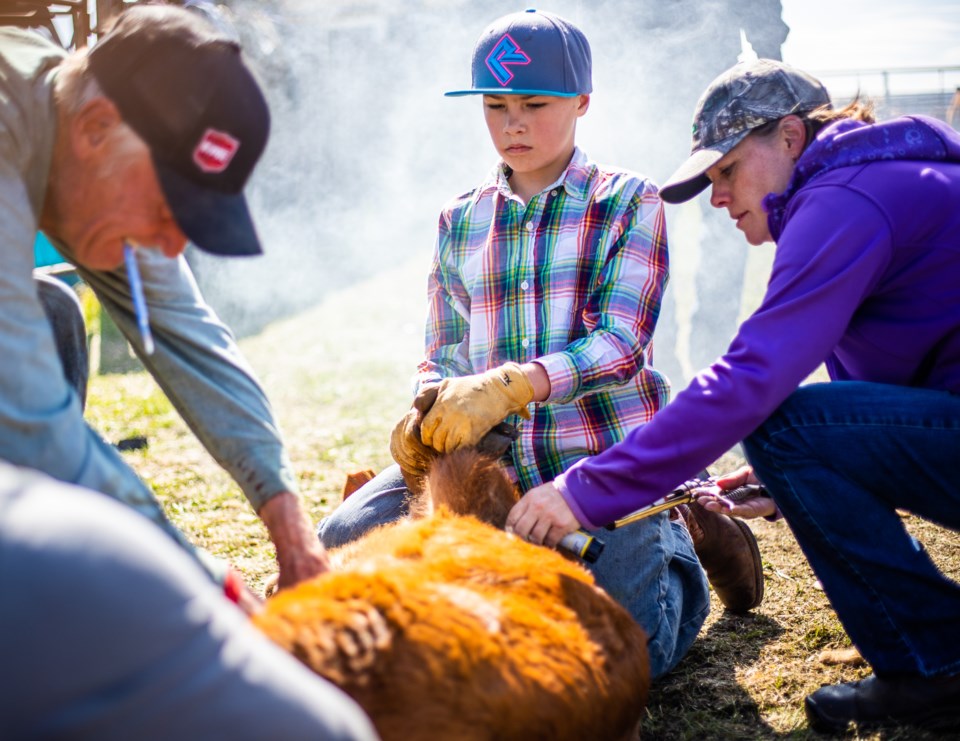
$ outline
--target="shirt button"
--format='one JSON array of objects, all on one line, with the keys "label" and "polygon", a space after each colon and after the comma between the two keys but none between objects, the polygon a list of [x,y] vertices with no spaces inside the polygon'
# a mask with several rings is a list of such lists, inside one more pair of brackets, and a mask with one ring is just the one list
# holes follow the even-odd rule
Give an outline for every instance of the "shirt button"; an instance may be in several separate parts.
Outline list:
[{"label": "shirt button", "polygon": [[534,229],[534,225],[532,221],[526,223],[525,227],[527,231],[531,231]]},{"label": "shirt button", "polygon": [[525,291],[529,288],[529,284],[528,281],[524,280],[525,281],[522,281],[520,285],[521,289]]},{"label": "shirt button", "polygon": [[552,191],[551,192],[551,196],[557,196],[558,192],[556,189]]},{"label": "shirt button", "polygon": [[527,348],[529,345],[529,340],[527,339],[523,339],[521,343],[522,347]]}]

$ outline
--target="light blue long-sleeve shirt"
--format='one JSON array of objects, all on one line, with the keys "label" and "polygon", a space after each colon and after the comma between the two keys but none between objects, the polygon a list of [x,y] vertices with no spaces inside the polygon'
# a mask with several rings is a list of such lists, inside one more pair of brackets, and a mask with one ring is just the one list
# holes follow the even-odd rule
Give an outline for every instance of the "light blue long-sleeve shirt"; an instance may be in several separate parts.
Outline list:
[{"label": "light blue long-sleeve shirt", "polygon": [[[32,277],[34,240],[46,192],[57,122],[52,85],[64,53],[35,34],[17,29],[0,29],[0,459],[42,471],[58,479],[99,491],[129,504],[185,543],[183,537],[167,520],[152,492],[113,448],[85,423],[78,397],[66,381]],[[239,351],[232,334],[205,303],[185,261],[143,249],[139,262],[157,351],[151,356],[141,355],[141,360],[208,451],[235,479],[256,510],[280,491],[296,491],[294,476],[267,398]],[[77,268],[135,350],[141,346],[128,282],[123,267],[109,272]],[[74,262],[70,245],[56,243],[65,258]]]}]

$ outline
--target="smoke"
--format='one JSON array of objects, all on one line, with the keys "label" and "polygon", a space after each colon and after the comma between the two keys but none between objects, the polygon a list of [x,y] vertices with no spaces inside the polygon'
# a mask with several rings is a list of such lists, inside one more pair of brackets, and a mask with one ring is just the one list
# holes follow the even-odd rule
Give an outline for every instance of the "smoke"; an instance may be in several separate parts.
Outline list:
[{"label": "smoke", "polygon": [[[274,319],[311,306],[333,291],[381,270],[422,258],[425,276],[442,203],[478,184],[497,160],[484,126],[479,98],[444,99],[442,92],[469,84],[472,46],[484,27],[498,16],[524,8],[502,0],[419,0],[315,2],[308,0],[234,0],[226,10],[264,87],[274,115],[270,143],[247,191],[267,254],[260,258],[226,261],[192,251],[189,257],[208,300],[240,335],[254,333]],[[592,0],[554,0],[540,8],[565,16],[581,27],[592,44],[594,63],[594,91],[590,111],[579,123],[578,144],[596,161],[638,171],[661,183],[689,152],[690,121],[697,98],[712,78],[736,61],[741,49],[741,28],[760,56],[777,56],[786,33],[778,2],[737,3],[730,0]],[[673,282],[658,328],[656,360],[677,383],[724,350],[734,330],[747,246],[729,222],[713,223],[703,198],[686,207],[668,207]],[[706,333],[693,331],[699,316],[716,320]]]}]

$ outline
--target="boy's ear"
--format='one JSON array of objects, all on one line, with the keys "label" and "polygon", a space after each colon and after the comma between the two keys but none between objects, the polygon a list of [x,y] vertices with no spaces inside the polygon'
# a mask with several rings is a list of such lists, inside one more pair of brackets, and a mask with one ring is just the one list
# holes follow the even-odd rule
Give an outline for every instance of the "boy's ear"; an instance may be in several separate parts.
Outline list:
[{"label": "boy's ear", "polygon": [[83,159],[99,152],[107,145],[111,135],[115,128],[122,123],[122,119],[116,106],[107,97],[98,96],[84,104],[70,120],[70,139],[75,155]]},{"label": "boy's ear", "polygon": [[587,111],[589,107],[590,101],[590,94],[579,94],[578,99],[577,116],[579,117],[584,115]]}]

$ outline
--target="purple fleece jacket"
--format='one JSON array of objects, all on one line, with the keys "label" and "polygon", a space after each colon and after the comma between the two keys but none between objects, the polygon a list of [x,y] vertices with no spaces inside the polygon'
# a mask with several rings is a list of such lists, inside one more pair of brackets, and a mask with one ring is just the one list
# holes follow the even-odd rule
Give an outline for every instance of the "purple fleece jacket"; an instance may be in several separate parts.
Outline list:
[{"label": "purple fleece jacket", "polygon": [[944,123],[915,115],[873,125],[846,120],[827,126],[800,158],[787,191],[764,198],[770,230],[777,244],[771,277],[761,307],[744,322],[726,354],[701,373],[646,425],[634,429],[622,442],[599,455],[579,461],[556,481],[559,489],[579,520],[588,527],[599,527],[652,502],[708,466],[755,429],[824,361],[833,380],[859,380],[960,392],[960,135]]}]

